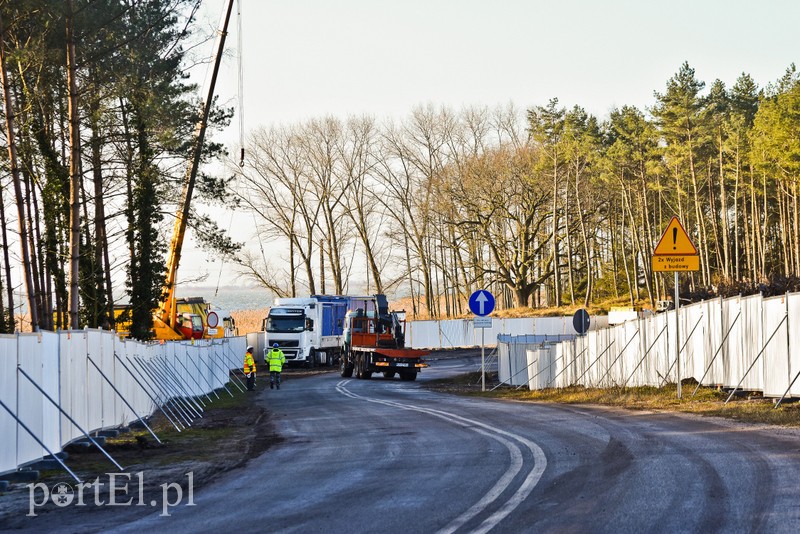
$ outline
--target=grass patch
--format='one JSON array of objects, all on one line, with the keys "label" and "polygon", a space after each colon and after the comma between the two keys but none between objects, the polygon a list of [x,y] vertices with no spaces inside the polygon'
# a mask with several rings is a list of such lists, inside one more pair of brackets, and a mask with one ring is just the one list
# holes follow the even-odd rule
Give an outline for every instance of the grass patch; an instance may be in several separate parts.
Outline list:
[{"label": "grass patch", "polygon": [[692,398],[697,383],[689,378],[682,383],[682,399],[677,399],[677,384],[667,384],[661,388],[652,386],[632,387],[590,388],[578,386],[530,391],[526,388],[498,386],[497,373],[487,374],[486,391],[481,391],[480,372],[473,372],[446,379],[436,380],[426,383],[426,387],[437,391],[474,396],[532,402],[572,404],[602,405],[634,410],[669,411],[721,417],[743,422],[791,427],[800,427],[800,403],[784,401],[776,410],[775,405],[776,399],[768,399],[757,393],[739,392],[726,404],[730,391],[708,387],[700,387]]}]

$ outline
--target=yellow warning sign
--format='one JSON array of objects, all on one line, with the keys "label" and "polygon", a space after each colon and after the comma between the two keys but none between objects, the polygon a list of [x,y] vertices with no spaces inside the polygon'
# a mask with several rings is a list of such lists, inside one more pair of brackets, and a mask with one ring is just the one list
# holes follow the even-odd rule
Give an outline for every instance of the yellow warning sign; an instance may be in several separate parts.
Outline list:
[{"label": "yellow warning sign", "polygon": [[652,255],[652,270],[655,272],[682,272],[699,271],[699,256],[695,255]]},{"label": "yellow warning sign", "polygon": [[677,217],[673,217],[664,232],[653,253],[654,256],[694,256],[698,255],[698,251],[694,245],[683,227]]}]

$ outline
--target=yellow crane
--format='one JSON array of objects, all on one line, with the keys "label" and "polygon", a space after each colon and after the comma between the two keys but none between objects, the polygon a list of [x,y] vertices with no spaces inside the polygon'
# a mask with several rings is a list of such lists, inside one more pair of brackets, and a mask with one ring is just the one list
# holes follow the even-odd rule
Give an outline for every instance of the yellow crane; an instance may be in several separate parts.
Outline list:
[{"label": "yellow crane", "polygon": [[168,253],[163,299],[154,315],[154,324],[155,338],[164,340],[197,339],[205,337],[208,306],[202,307],[207,313],[197,313],[193,311],[184,311],[179,314],[175,290],[177,273],[182,251],[182,245],[185,238],[191,202],[202,152],[202,149],[215,88],[234,0],[228,0],[226,12],[217,37],[217,44],[213,69],[205,102],[204,102],[200,120],[195,127],[195,144],[193,154],[187,169],[181,200],[178,206],[173,233]]}]

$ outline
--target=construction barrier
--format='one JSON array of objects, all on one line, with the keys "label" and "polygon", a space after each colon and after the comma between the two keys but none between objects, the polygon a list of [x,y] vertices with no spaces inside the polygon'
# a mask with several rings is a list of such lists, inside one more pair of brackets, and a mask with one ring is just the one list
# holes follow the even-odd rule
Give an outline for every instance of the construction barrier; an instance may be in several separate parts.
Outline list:
[{"label": "construction barrier", "polygon": [[569,340],[530,339],[523,336],[498,337],[498,366],[501,382],[513,385],[525,384],[532,389],[581,385],[588,387],[641,386],[659,386],[678,382],[676,348],[680,351],[680,379],[693,378],[701,385],[758,392],[773,398],[800,397],[800,293],[791,293],[781,296],[764,298],[760,295],[715,299],[680,307],[677,324],[674,310],[608,327],[595,329]]},{"label": "construction barrier", "polygon": [[122,340],[113,332],[87,329],[76,331],[21,333],[0,336],[0,476],[56,453],[72,442],[90,438],[100,430],[124,427],[138,420],[144,421],[156,411],[161,411],[179,430],[186,427],[202,410],[200,399],[226,387],[230,369],[241,368],[246,342],[245,337],[225,338],[187,342],[143,343],[131,340]]}]

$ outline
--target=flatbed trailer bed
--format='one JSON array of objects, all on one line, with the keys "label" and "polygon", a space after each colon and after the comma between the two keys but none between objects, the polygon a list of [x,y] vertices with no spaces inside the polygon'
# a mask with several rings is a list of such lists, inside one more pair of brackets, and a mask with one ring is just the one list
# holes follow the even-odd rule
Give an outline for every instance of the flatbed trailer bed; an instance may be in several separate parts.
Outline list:
[{"label": "flatbed trailer bed", "polygon": [[344,377],[350,377],[355,373],[358,379],[368,379],[375,373],[382,372],[385,378],[392,378],[396,375],[400,376],[401,380],[411,381],[415,380],[419,371],[429,365],[421,359],[430,353],[430,350],[399,348],[366,347],[351,347],[346,355],[340,359],[340,374]]}]

